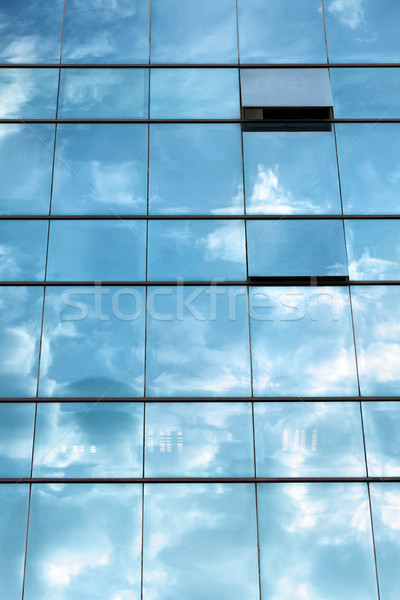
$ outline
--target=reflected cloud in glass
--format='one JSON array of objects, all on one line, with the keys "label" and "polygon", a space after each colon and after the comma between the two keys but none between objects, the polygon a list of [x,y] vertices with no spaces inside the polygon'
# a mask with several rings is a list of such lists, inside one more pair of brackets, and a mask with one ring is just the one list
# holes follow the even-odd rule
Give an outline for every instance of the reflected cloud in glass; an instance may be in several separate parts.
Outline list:
[{"label": "reflected cloud in glass", "polygon": [[58,84],[58,69],[8,68],[0,68],[0,118],[11,119],[44,118],[52,119],[56,117],[56,108]]},{"label": "reflected cloud in glass", "polygon": [[48,221],[28,221],[8,220],[6,221],[0,221],[0,280],[5,281],[17,281],[44,280],[47,243]]},{"label": "reflected cloud in glass", "polygon": [[[34,418],[35,416],[35,405],[32,403],[0,403],[0,477],[29,477],[31,469]],[[0,497],[0,505],[3,509],[3,499]]]},{"label": "reflected cloud in glass", "polygon": [[387,402],[381,400],[374,402],[363,402],[363,417],[368,468],[370,476],[400,476],[400,448],[398,442],[398,431],[400,410],[400,406],[398,402]]},{"label": "reflected cloud in glass", "polygon": [[350,280],[400,280],[400,221],[391,220],[385,221],[381,220],[377,221],[372,220],[364,221],[351,220],[345,221],[347,249],[348,251]]}]

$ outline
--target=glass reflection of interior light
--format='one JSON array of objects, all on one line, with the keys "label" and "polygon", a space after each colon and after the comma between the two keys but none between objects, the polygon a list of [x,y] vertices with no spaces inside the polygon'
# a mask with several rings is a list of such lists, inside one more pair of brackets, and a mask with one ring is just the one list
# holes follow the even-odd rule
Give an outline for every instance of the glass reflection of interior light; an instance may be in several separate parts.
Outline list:
[{"label": "glass reflection of interior light", "polygon": [[[281,448],[282,452],[286,452],[290,451],[295,452],[307,452],[307,438],[310,439],[306,428],[296,428],[292,437],[289,429],[283,430],[282,435],[282,444]],[[318,429],[314,428],[311,434],[311,451],[317,451],[318,441]],[[290,439],[292,439],[292,443],[290,443]]]},{"label": "glass reflection of interior light", "polygon": [[[59,450],[60,452],[65,454],[69,451],[76,454],[81,453],[81,454],[86,452],[87,451],[84,445],[79,445],[75,444],[70,447],[66,445],[62,445]],[[89,445],[89,449],[88,451],[91,453],[96,453],[97,449],[96,445],[91,444],[93,445]]]}]

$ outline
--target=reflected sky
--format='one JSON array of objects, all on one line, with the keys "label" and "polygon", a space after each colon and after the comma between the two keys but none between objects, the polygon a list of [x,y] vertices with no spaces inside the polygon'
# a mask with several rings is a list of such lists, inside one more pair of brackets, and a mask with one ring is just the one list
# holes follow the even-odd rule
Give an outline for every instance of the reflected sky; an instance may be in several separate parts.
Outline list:
[{"label": "reflected sky", "polygon": [[19,69],[7,68],[0,69],[0,118],[24,119],[29,118],[55,118],[56,114],[56,107],[58,83],[58,69],[37,69],[23,68]]},{"label": "reflected sky", "polygon": [[143,460],[143,404],[113,403],[92,404],[78,403],[44,403],[38,405],[35,435],[35,447],[33,477],[141,477]]},{"label": "reflected sky", "polygon": [[66,0],[62,59],[63,63],[148,63],[149,57],[149,23],[150,1],[132,0],[84,0]]},{"label": "reflected sky", "polygon": [[184,124],[162,125],[152,124],[150,128],[149,204],[151,214],[243,214],[243,186],[241,140],[240,125],[204,124]]},{"label": "reflected sky", "polygon": [[374,476],[400,476],[400,450],[398,442],[398,435],[399,413],[400,407],[398,402],[392,402],[379,401],[375,402],[363,402],[363,418],[369,475]]},{"label": "reflected sky", "polygon": [[247,296],[246,288],[196,287],[186,286],[177,288],[149,288],[148,296],[147,355],[147,396],[250,396],[250,377]]},{"label": "reflected sky", "polygon": [[149,403],[146,407],[146,442],[145,477],[254,477],[253,438],[251,405],[247,403],[163,403],[165,404]]},{"label": "reflected sky", "polygon": [[259,287],[250,289],[250,299],[254,392],[256,396],[293,396],[297,395],[314,396],[353,396],[358,394],[354,349],[350,312],[349,293],[347,289],[336,288],[276,287],[264,288]]},{"label": "reflected sky", "polygon": [[147,125],[86,124],[82,125],[60,124],[57,128],[57,139],[52,201],[52,214],[145,214],[147,209]]},{"label": "reflected sky", "polygon": [[148,255],[148,279],[155,281],[172,281],[181,278],[188,281],[214,280],[214,279],[243,281],[247,278],[246,271],[245,227],[243,221],[194,221],[149,221],[148,227],[149,245],[150,251]]},{"label": "reflected sky", "polygon": [[0,280],[5,281],[19,281],[44,280],[48,225],[48,221],[25,221],[11,220],[9,221],[0,221]]},{"label": "reflected sky", "polygon": [[69,485],[36,485],[32,488],[24,600],[74,600],[78,597],[88,600],[96,600],[101,597],[113,600],[137,600],[140,596],[141,497],[141,485],[95,485],[73,484]]},{"label": "reflected sky", "polygon": [[[0,403],[0,477],[29,477],[31,467],[34,419],[35,413],[35,405],[26,403]],[[2,501],[0,498],[0,507],[2,507]]]},{"label": "reflected sky", "polygon": [[87,287],[79,287],[69,288],[57,287],[47,289],[45,307],[39,392],[39,396],[82,397],[103,396],[107,397],[136,396],[143,396],[144,326],[144,290],[139,288]]},{"label": "reflected sky", "polygon": [[258,484],[258,501],[261,561],[261,592],[263,598],[278,600],[316,599],[335,600],[342,598],[357,600],[377,600],[377,594],[367,489],[365,484],[294,483],[290,484]]},{"label": "reflected sky", "polygon": [[146,221],[98,220],[71,221],[63,220],[50,222],[50,229],[47,274],[48,281],[60,280],[65,281],[144,281],[146,276]]},{"label": "reflected sky", "polygon": [[39,346],[43,299],[43,287],[2,287],[0,289],[0,393],[1,397],[32,397],[36,396]]},{"label": "reflected sky", "polygon": [[362,221],[353,220],[345,221],[347,249],[348,251],[350,280],[400,280],[400,221],[390,220],[381,221],[368,220]]},{"label": "reflected sky", "polygon": [[144,538],[143,600],[172,600],[178,598],[206,598],[210,600],[254,600],[258,599],[257,544],[254,485],[194,484],[179,485],[145,485]]},{"label": "reflected sky", "polygon": [[248,214],[340,214],[341,210],[334,138],[331,132],[276,132],[248,132],[243,135],[244,150],[246,209]]},{"label": "reflected sky", "polygon": [[292,402],[290,403],[258,403],[254,404],[257,469],[257,477],[345,477],[366,475],[360,411],[359,403],[336,403]]}]

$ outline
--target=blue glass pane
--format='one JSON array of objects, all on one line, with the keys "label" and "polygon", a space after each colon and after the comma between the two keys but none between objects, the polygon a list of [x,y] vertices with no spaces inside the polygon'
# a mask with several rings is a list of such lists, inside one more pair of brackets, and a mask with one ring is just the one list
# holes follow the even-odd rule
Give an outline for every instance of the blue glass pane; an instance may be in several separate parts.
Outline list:
[{"label": "blue glass pane", "polygon": [[350,62],[395,63],[400,61],[400,45],[397,27],[400,17],[400,4],[395,0],[369,0],[344,1],[332,0],[324,0],[329,56],[331,62]]},{"label": "blue glass pane", "polygon": [[145,1],[129,0],[115,0],[100,3],[96,0],[87,0],[83,3],[79,0],[66,0],[62,59],[64,63],[148,63],[149,57],[149,26],[150,0]]},{"label": "blue glass pane", "polygon": [[63,12],[64,0],[28,0],[2,0],[0,8],[1,36],[0,41],[0,62],[21,63],[57,63],[60,59]]},{"label": "blue glass pane", "polygon": [[167,403],[163,404],[151,403],[146,405],[146,444],[145,473],[147,477],[254,477],[253,437],[251,405],[247,403]]},{"label": "blue glass pane", "polygon": [[97,485],[74,484],[68,485],[33,485],[31,501],[24,600],[40,600],[44,598],[61,598],[65,600],[74,600],[78,597],[93,600],[100,598],[139,598],[140,592],[141,485]]},{"label": "blue glass pane", "polygon": [[69,221],[51,221],[50,229],[47,277],[49,281],[55,280],[68,281],[145,281],[146,265],[146,221],[99,220]]},{"label": "blue glass pane", "polygon": [[345,221],[346,233],[346,240],[348,252],[350,280],[400,280],[400,246],[399,242],[400,228],[400,221],[390,220],[386,221],[368,220],[362,221],[353,220]]},{"label": "blue glass pane", "polygon": [[245,229],[243,221],[205,221],[174,220],[170,221],[149,221],[149,252],[148,279],[155,281],[171,281],[180,278],[190,281],[212,280],[217,279],[239,281],[246,280],[246,262]]},{"label": "blue glass pane", "polygon": [[134,125],[130,124],[118,125],[110,124],[61,125],[57,126],[57,140],[52,201],[52,214],[145,214],[147,209],[147,142],[148,138],[147,125]]},{"label": "blue glass pane", "polygon": [[153,63],[237,63],[238,59],[236,19],[236,7],[235,0],[220,0],[216,3],[212,0],[192,0],[186,3],[179,0],[152,0],[151,35],[151,59]]},{"label": "blue glass pane", "polygon": [[337,136],[343,206],[344,214],[398,214],[400,210],[398,199],[400,195],[400,173],[398,157],[400,153],[399,125],[387,123],[374,124],[358,123],[335,124]]},{"label": "blue glass pane", "polygon": [[358,286],[351,289],[359,374],[361,391],[363,396],[398,395],[400,379],[400,332],[399,328],[400,308],[400,286],[374,286],[370,287]]},{"label": "blue glass pane", "polygon": [[0,118],[15,119],[40,118],[55,118],[56,114],[56,106],[59,74],[58,69],[8,68],[0,68]]},{"label": "blue glass pane", "polygon": [[151,82],[150,117],[170,119],[207,118],[211,119],[240,118],[239,89],[238,71],[235,69],[181,68],[152,69],[150,78]]},{"label": "blue glass pane", "polygon": [[400,407],[398,402],[389,402],[379,401],[375,402],[363,402],[363,417],[369,476],[400,476],[400,448],[398,442],[398,435],[399,413]]},{"label": "blue glass pane", "polygon": [[257,475],[261,477],[346,477],[366,475],[360,408],[359,403],[326,403],[302,402],[278,403],[258,403],[254,404],[257,469]]},{"label": "blue glass pane", "polygon": [[392,68],[330,68],[334,102],[334,114],[336,118],[393,118],[400,117],[400,69]]},{"label": "blue glass pane", "polygon": [[210,600],[257,600],[259,596],[258,589],[257,546],[254,486],[241,484],[231,485],[212,484],[198,485],[193,484],[179,485],[145,485],[143,600],[174,600],[178,598],[206,598]]},{"label": "blue glass pane", "polygon": [[271,287],[267,288],[251,288],[250,299],[254,392],[256,396],[354,396],[358,394],[353,338],[348,290],[339,288]]},{"label": "blue glass pane", "polygon": [[270,220],[266,221],[247,221],[247,232],[249,267],[249,276],[319,276],[348,275],[345,245],[343,225],[342,221],[327,221],[303,220],[299,221],[279,220]]},{"label": "blue glass pane", "polygon": [[243,185],[241,139],[240,125],[198,124],[182,124],[166,125],[150,125],[150,152],[149,191],[150,213],[155,214],[242,214],[244,210],[243,203]]},{"label": "blue glass pane", "polygon": [[10,485],[0,484],[1,509],[0,518],[0,594],[2,598],[9,600],[20,600],[22,593],[26,534],[28,505],[29,486],[20,484],[18,485]]},{"label": "blue glass pane", "polygon": [[31,397],[36,396],[38,366],[39,344],[43,302],[43,287],[0,287],[0,396],[5,397]]},{"label": "blue glass pane", "polygon": [[33,435],[33,431],[35,411],[35,405],[26,403],[0,403],[0,477],[30,477],[31,467]]},{"label": "blue glass pane", "polygon": [[246,208],[248,214],[341,214],[341,209],[334,137],[331,132],[297,132],[248,132],[243,134],[244,150]]},{"label": "blue glass pane", "polygon": [[9,221],[0,221],[0,280],[4,281],[33,280],[44,280],[45,264],[47,243],[48,221],[25,221],[11,220]]},{"label": "blue glass pane", "polygon": [[147,395],[163,397],[170,396],[250,396],[250,376],[247,297],[246,289],[237,287],[180,287],[149,288],[148,298],[147,383]]},{"label": "blue glass pane", "polygon": [[141,477],[143,465],[143,404],[114,403],[82,403],[47,403],[38,405],[35,435],[35,447],[33,477]]},{"label": "blue glass pane", "polygon": [[367,488],[365,484],[352,484],[314,483],[310,484],[291,483],[287,484],[258,484],[258,499],[261,563],[261,592],[263,597],[285,599],[313,599],[336,600],[340,598],[359,600],[377,600],[377,594]]},{"label": "blue glass pane", "polygon": [[266,0],[239,0],[238,4],[239,24],[239,37],[240,57],[242,63],[289,63],[326,62],[326,54],[323,22],[321,4],[319,0],[304,0],[300,3],[296,0],[264,1]]},{"label": "blue glass pane", "polygon": [[148,110],[148,69],[134,69],[110,68],[76,69],[71,68],[61,70],[60,99],[58,117],[64,118],[147,118]]},{"label": "blue glass pane", "polygon": [[47,288],[46,296],[39,395],[55,397],[112,397],[141,396],[143,392],[144,330],[144,290],[128,287],[119,288],[99,286],[95,287]]}]

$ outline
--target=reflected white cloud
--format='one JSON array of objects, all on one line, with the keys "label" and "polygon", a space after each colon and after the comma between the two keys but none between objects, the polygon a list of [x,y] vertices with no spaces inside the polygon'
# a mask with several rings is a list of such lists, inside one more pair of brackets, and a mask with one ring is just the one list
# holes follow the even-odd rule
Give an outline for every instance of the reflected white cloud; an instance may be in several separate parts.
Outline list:
[{"label": "reflected white cloud", "polygon": [[365,6],[364,0],[331,0],[328,6],[327,10],[339,19],[342,24],[354,31],[364,25],[365,21],[364,4]]},{"label": "reflected white cloud", "polygon": [[61,588],[69,586],[73,578],[83,574],[88,570],[107,565],[110,561],[109,551],[103,549],[95,551],[82,553],[76,552],[70,553],[66,552],[62,552],[57,556],[53,558],[47,563],[43,565],[44,576],[51,587]]}]

